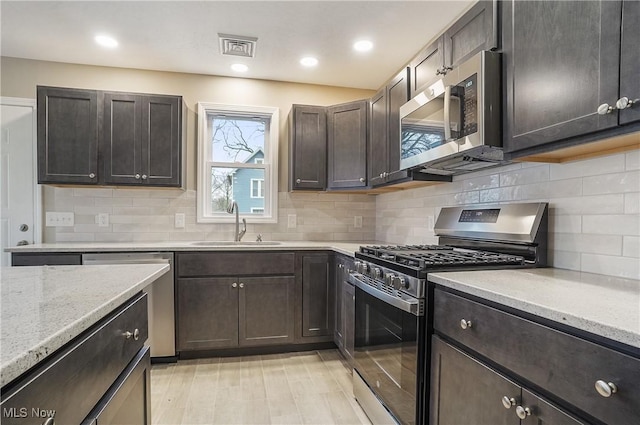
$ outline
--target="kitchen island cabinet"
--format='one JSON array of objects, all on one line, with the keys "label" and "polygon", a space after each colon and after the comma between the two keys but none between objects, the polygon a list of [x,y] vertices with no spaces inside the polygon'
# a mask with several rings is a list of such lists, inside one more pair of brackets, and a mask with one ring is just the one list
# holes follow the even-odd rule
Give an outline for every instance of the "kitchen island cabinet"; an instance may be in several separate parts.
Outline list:
[{"label": "kitchen island cabinet", "polygon": [[[430,407],[431,424],[459,423],[479,416],[492,423],[518,423],[530,416],[542,423],[637,423],[640,419],[640,336],[637,303],[640,299],[640,288],[636,281],[609,278],[604,283],[601,276],[567,271],[538,269],[531,271],[507,271],[439,273],[430,275],[430,280],[437,284],[434,299],[434,323]],[[609,308],[596,311],[592,307],[603,300],[618,301],[614,315]]]},{"label": "kitchen island cabinet", "polygon": [[[14,424],[69,423],[82,423],[94,407],[114,413],[123,409],[129,412],[137,412],[137,423],[150,424],[150,366],[149,349],[144,345],[147,338],[147,295],[140,291],[169,270],[168,265],[127,265],[123,266],[72,266],[8,268],[2,270],[2,348],[1,369],[2,391],[2,423]],[[117,416],[103,416],[101,423],[117,423]],[[115,404],[111,402],[118,394],[123,403]]]}]

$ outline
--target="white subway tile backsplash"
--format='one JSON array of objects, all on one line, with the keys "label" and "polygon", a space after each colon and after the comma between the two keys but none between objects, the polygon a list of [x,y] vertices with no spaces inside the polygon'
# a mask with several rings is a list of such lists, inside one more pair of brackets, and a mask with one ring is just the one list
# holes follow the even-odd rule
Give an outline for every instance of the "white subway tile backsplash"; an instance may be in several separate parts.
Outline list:
[{"label": "white subway tile backsplash", "polygon": [[[636,150],[630,152],[626,154],[625,163],[625,170],[629,171],[633,170],[637,170],[640,169],[640,150]],[[640,145],[640,135],[638,138],[638,142]]]},{"label": "white subway tile backsplash", "polygon": [[587,215],[583,216],[583,226],[582,230],[584,233],[618,235],[623,235],[640,236],[640,221],[639,216],[634,214],[628,215],[612,215]]},{"label": "white subway tile backsplash", "polygon": [[625,168],[625,157],[623,153],[614,155],[579,161],[556,164],[550,164],[550,180],[560,180],[581,177],[622,172]]},{"label": "white subway tile backsplash", "polygon": [[630,195],[616,194],[610,195],[603,195],[559,198],[550,200],[550,208],[554,210],[556,214],[617,214],[625,212],[625,197]]},{"label": "white subway tile backsplash", "polygon": [[548,227],[550,232],[557,233],[582,233],[582,216],[578,215],[555,215],[549,214],[549,220]]},{"label": "white subway tile backsplash", "polygon": [[610,256],[582,253],[582,271],[587,272],[607,275],[635,279],[640,279],[640,262],[637,258],[618,256]]},{"label": "white subway tile backsplash", "polygon": [[73,196],[90,197],[113,197],[113,189],[109,188],[74,188],[73,191]]},{"label": "white subway tile backsplash", "polygon": [[516,170],[500,174],[500,186],[508,186],[528,184],[539,182],[549,182],[549,165],[548,164]]},{"label": "white subway tile backsplash", "polygon": [[627,172],[588,177],[583,178],[583,192],[585,195],[598,194],[617,193],[638,192],[640,189],[640,171],[632,171]]},{"label": "white subway tile backsplash", "polygon": [[623,256],[627,257],[640,258],[640,237],[636,236],[623,236]]},{"label": "white subway tile backsplash", "polygon": [[640,192],[636,192],[634,193],[628,193],[624,194],[624,214],[640,214]]},{"label": "white subway tile backsplash", "polygon": [[552,249],[550,249],[548,253],[548,265],[554,267],[564,269],[579,271],[581,270],[581,253],[577,252],[564,251]]}]

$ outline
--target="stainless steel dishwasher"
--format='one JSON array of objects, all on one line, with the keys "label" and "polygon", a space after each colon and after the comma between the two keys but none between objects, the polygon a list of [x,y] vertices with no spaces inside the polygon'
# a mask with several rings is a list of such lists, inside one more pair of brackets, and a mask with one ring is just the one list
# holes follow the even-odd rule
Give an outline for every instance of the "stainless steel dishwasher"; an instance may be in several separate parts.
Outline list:
[{"label": "stainless steel dishwasher", "polygon": [[149,306],[148,315],[149,336],[148,343],[150,347],[152,360],[156,362],[161,361],[176,361],[175,339],[174,280],[173,264],[174,258],[173,253],[155,252],[132,252],[130,253],[88,253],[82,255],[82,265],[136,264],[143,264],[166,263],[170,264],[170,271],[162,276],[144,289],[148,296]]}]

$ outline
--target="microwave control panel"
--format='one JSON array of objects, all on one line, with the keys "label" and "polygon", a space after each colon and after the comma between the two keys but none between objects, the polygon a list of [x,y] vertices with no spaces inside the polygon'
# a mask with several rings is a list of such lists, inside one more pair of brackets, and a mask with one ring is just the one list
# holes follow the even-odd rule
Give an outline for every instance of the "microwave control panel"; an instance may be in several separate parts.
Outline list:
[{"label": "microwave control panel", "polygon": [[464,103],[461,105],[463,113],[463,121],[462,136],[466,136],[478,132],[478,106],[477,83],[477,73],[467,79],[461,82],[458,86],[463,93],[461,101]]}]

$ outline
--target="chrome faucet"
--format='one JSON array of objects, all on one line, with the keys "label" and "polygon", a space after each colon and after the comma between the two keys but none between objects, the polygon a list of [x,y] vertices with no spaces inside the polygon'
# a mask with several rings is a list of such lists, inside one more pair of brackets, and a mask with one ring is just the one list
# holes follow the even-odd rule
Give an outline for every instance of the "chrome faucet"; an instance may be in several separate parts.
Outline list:
[{"label": "chrome faucet", "polygon": [[233,214],[235,210],[235,232],[234,241],[239,242],[242,238],[246,232],[246,219],[242,218],[243,226],[243,230],[239,230],[239,211],[238,205],[236,201],[232,201],[227,209],[228,214]]}]

